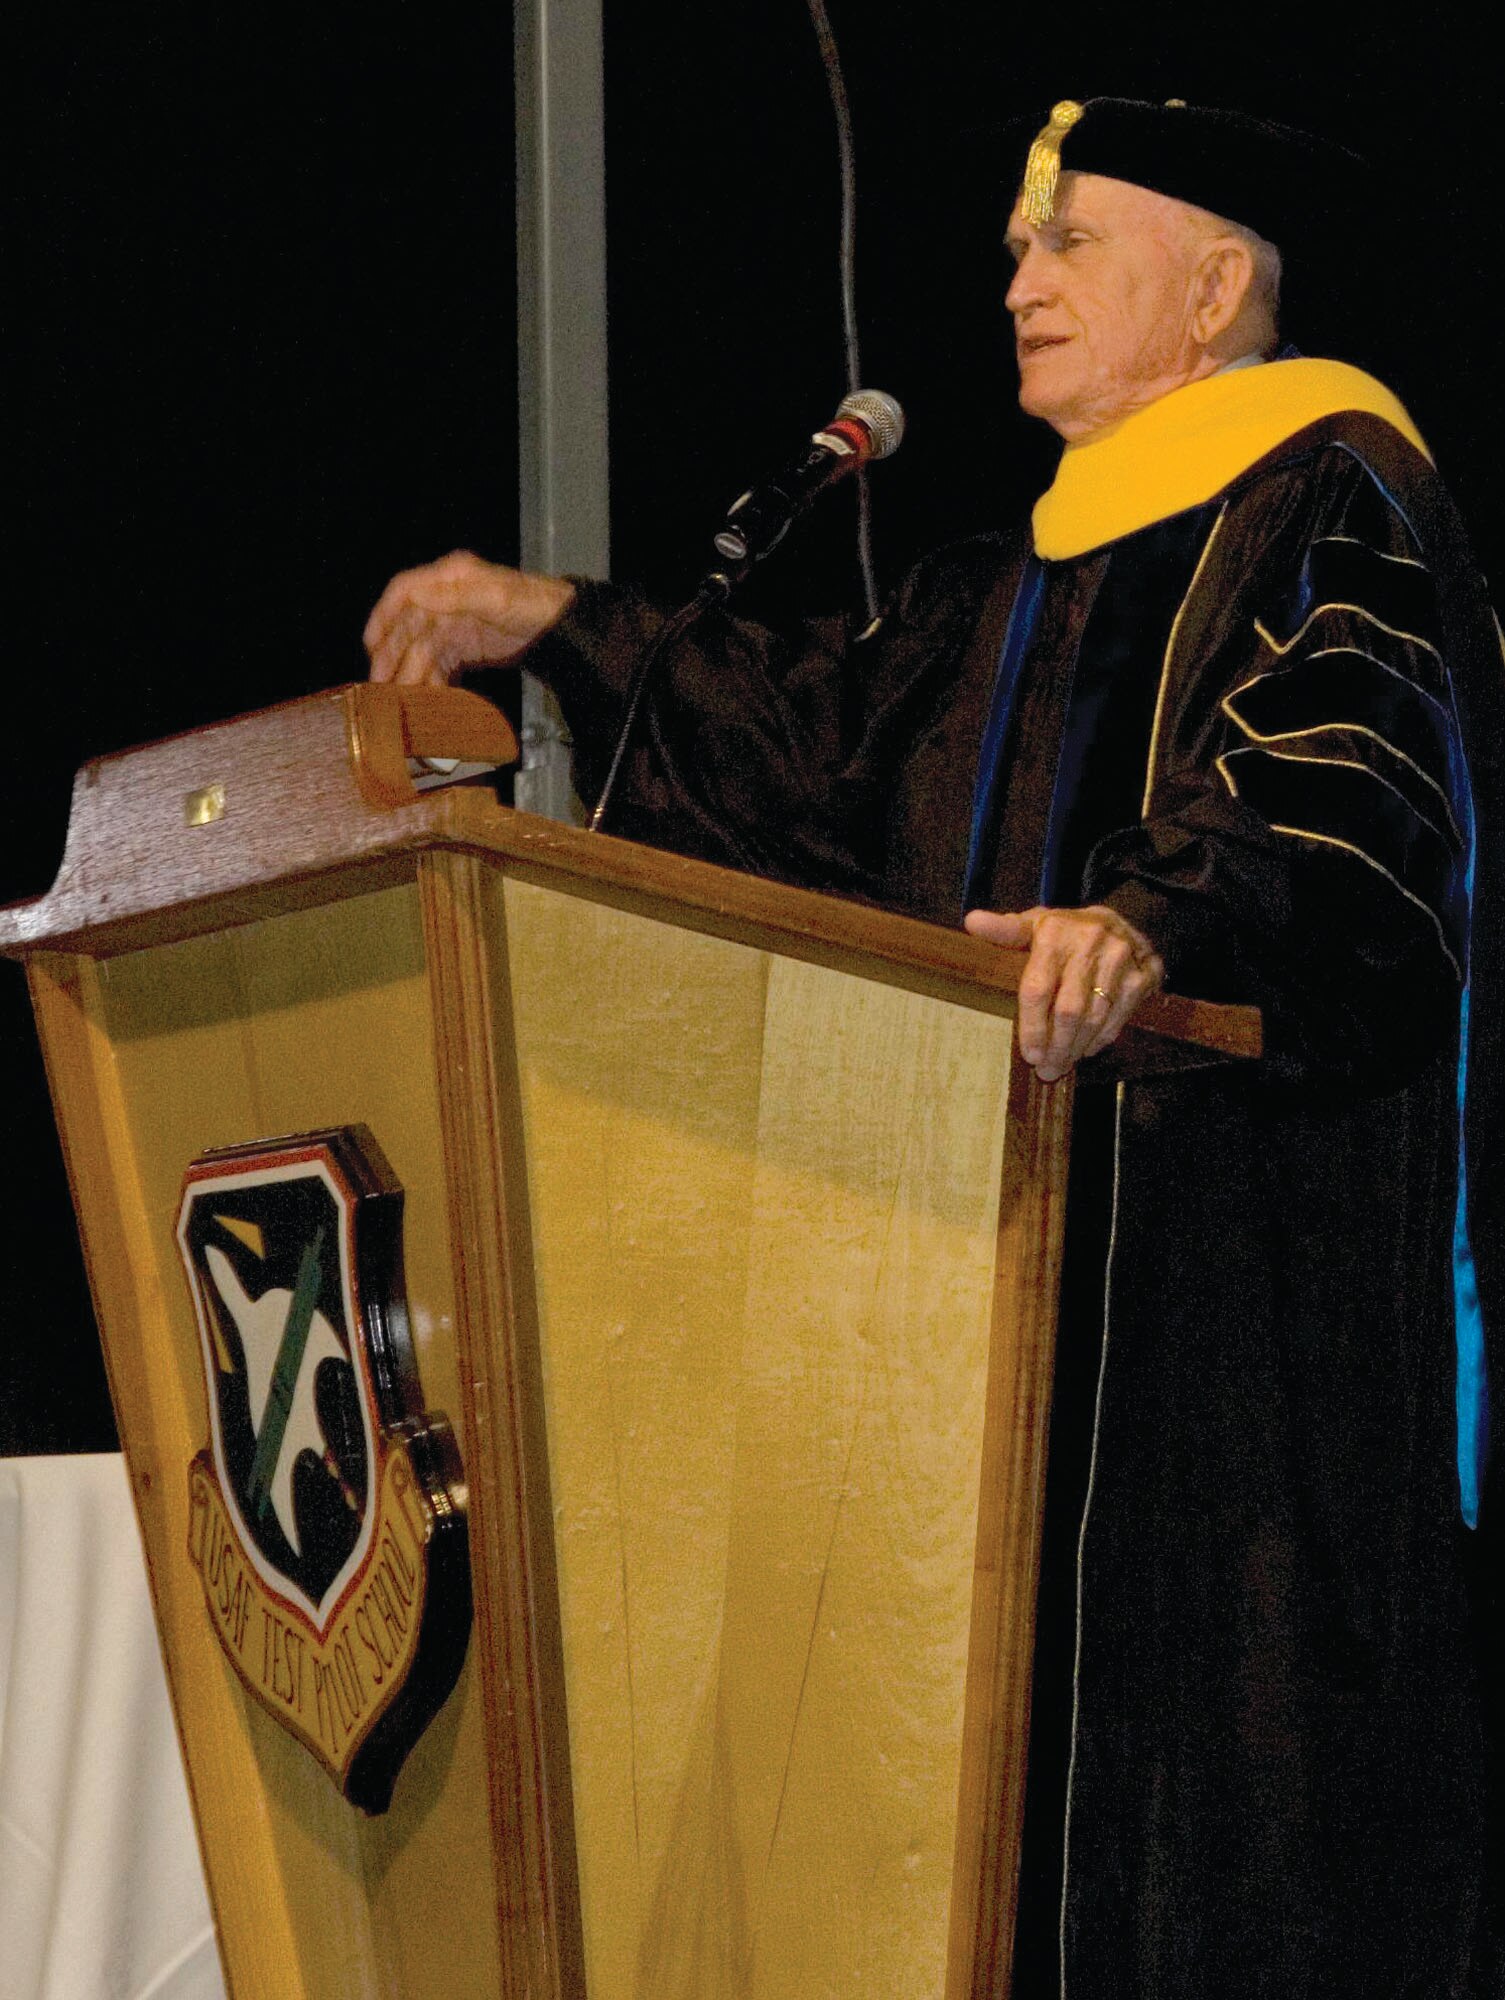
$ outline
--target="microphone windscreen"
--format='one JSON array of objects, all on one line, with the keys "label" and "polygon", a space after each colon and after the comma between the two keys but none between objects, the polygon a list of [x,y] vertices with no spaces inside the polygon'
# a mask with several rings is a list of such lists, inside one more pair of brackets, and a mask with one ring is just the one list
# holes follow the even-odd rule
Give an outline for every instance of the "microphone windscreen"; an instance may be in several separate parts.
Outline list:
[{"label": "microphone windscreen", "polygon": [[860,422],[871,438],[871,458],[885,459],[896,451],[904,436],[905,420],[901,406],[894,398],[881,391],[862,389],[854,392],[843,399],[837,411],[837,418],[848,417]]}]

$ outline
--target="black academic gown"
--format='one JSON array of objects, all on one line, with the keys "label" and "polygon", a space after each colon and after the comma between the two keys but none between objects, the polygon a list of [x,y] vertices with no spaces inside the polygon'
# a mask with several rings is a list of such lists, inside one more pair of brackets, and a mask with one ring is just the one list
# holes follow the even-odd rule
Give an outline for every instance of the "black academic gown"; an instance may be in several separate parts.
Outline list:
[{"label": "black academic gown", "polygon": [[[615,831],[952,924],[965,906],[1108,901],[1158,945],[1174,989],[1262,1006],[1269,1052],[1263,1064],[1083,1090],[1070,1217],[1026,1861],[1020,1992],[1056,1990],[1055,1935],[1064,1935],[1067,2000],[1253,2000],[1253,1996],[1452,1996],[1467,1992],[1487,1868],[1480,1692],[1465,1589],[1454,1447],[1452,1257],[1460,984],[1468,961],[1467,855],[1473,814],[1475,903],[1502,910],[1500,655],[1455,516],[1427,461],[1382,420],[1349,414],[1308,426],[1208,503],[1066,562],[1036,565],[1024,540],[983,539],[932,558],[910,576],[876,635],[854,647],[834,625],[780,635],[717,615],[666,664],[627,769]],[[632,660],[662,615],[628,592],[589,585],[537,663],[564,706],[586,797],[603,776]],[[1500,1297],[1500,924],[1473,934],[1470,1170],[1480,1287]],[[993,721],[993,810],[974,812],[978,762]]]}]

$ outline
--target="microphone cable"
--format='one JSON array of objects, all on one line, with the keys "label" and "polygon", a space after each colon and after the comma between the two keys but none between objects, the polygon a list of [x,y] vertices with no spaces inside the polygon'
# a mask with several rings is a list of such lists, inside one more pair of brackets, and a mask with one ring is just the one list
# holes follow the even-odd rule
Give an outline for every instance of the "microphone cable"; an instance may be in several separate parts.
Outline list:
[{"label": "microphone cable", "polygon": [[711,608],[725,604],[750,571],[779,546],[793,521],[827,488],[843,478],[860,475],[870,459],[890,457],[902,441],[905,425],[901,406],[883,392],[860,390],[844,398],[830,424],[814,434],[803,458],[735,501],[713,543],[722,564],[704,576],[696,594],[660,627],[636,664],[627,687],[623,719],[606,777],[587,826],[594,833],[602,830],[649,682],[659,662]]},{"label": "microphone cable", "polygon": [[[839,267],[844,365],[848,397],[862,395],[855,276],[856,210],[855,155],[849,101],[839,50],[824,0],[806,0],[823,63],[836,126],[841,189]],[[697,592],[660,630],[635,669],[627,694],[626,713],[605,781],[588,822],[591,831],[602,831],[650,676],[659,661],[714,603],[724,602],[732,587],[732,577],[713,571]],[[873,557],[871,502],[866,466],[857,470],[858,554],[866,612],[865,636],[877,625],[879,612]]]},{"label": "microphone cable", "polygon": [[[823,63],[836,126],[841,188],[839,267],[846,391],[850,396],[859,392],[862,379],[856,307],[855,259],[856,237],[856,188],[855,155],[849,102],[839,50],[824,0],[806,0]],[[871,499],[866,467],[857,471],[858,553],[869,630],[878,620],[878,604],[873,557]]]}]

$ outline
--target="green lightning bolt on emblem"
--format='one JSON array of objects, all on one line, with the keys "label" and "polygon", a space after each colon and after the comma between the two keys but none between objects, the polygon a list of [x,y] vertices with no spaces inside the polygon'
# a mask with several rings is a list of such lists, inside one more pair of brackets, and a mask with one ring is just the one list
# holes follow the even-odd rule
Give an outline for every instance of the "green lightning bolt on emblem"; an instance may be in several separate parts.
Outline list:
[{"label": "green lightning bolt on emblem", "polygon": [[271,1484],[279,1460],[316,1303],[322,1284],[322,1253],[326,1232],[323,1226],[303,1251],[272,1375],[246,1490],[247,1501],[258,1519],[264,1520],[271,1507]]}]

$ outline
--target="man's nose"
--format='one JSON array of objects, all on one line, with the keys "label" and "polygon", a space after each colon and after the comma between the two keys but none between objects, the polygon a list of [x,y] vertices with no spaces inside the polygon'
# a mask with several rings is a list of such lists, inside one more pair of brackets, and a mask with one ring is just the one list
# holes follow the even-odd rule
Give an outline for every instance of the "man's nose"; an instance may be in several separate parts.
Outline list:
[{"label": "man's nose", "polygon": [[1049,301],[1050,291],[1046,261],[1038,252],[1035,246],[1028,246],[1019,258],[1005,296],[1005,307],[1014,316]]}]

